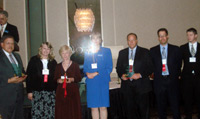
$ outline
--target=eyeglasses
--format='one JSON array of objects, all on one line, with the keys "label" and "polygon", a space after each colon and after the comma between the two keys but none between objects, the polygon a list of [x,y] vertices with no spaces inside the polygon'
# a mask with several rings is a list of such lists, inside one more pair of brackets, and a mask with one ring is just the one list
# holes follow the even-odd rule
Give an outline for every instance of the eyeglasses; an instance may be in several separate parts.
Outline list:
[{"label": "eyeglasses", "polygon": [[157,36],[160,38],[168,37],[165,35],[161,36]]}]

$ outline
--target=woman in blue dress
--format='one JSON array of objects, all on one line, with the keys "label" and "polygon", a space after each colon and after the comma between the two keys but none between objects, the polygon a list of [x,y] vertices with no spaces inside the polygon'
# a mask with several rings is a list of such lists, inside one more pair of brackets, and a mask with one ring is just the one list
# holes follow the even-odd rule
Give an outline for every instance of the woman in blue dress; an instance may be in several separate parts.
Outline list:
[{"label": "woman in blue dress", "polygon": [[101,43],[102,41],[100,33],[93,33],[91,36],[92,46],[91,51],[86,53],[85,52],[84,62],[84,66],[83,68],[86,75],[86,81],[87,101],[87,105],[90,109],[91,107],[92,118],[95,119],[99,119],[99,117],[102,119],[107,119],[107,107],[111,106],[110,105],[109,100],[109,90],[110,74],[112,71],[113,66],[112,61],[112,59],[111,50],[108,48],[101,47]]}]

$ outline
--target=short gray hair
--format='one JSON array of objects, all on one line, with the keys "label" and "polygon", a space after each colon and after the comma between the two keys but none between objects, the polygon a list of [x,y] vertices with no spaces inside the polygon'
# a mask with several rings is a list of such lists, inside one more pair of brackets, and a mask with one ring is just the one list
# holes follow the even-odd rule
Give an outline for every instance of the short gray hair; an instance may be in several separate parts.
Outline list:
[{"label": "short gray hair", "polygon": [[8,12],[4,10],[1,10],[0,13],[1,14],[5,15],[8,19]]}]

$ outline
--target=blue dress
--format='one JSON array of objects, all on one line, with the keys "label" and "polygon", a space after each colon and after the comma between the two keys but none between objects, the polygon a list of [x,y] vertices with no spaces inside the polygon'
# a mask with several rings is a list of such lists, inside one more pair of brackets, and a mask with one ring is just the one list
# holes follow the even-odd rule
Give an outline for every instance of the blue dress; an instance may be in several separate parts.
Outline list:
[{"label": "blue dress", "polygon": [[[112,71],[113,66],[112,61],[112,57],[111,52],[109,48],[106,48],[100,47],[100,50],[96,53],[85,53],[83,71],[84,69],[84,73],[89,73],[98,72],[99,74],[92,79],[88,79],[90,78],[86,77],[86,82],[87,100],[87,105],[89,108],[108,107],[110,106],[109,99],[109,90],[110,74]],[[97,68],[95,69],[90,66],[94,63],[97,63]]]}]

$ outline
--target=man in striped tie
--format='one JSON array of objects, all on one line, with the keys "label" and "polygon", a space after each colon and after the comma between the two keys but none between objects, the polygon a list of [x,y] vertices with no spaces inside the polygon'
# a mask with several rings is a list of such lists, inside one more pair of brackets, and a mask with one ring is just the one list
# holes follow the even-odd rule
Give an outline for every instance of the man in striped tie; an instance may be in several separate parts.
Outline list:
[{"label": "man in striped tie", "polygon": [[166,110],[168,106],[168,101],[171,108],[171,110],[173,114],[173,119],[181,119],[180,115],[179,104],[179,79],[181,71],[181,58],[180,51],[179,47],[168,43],[169,36],[168,34],[168,30],[165,28],[160,28],[157,32],[159,44],[155,46],[150,49],[150,52],[154,66],[154,91],[156,98],[157,105],[158,111],[158,115],[160,119],[167,119],[167,115]]},{"label": "man in striped tie", "polygon": [[5,35],[7,36],[3,36],[1,40],[1,45],[2,49],[0,51],[0,113],[3,119],[23,119],[23,83],[22,83],[24,79],[26,79],[27,76],[22,74],[23,71],[24,73],[23,66],[20,56],[19,55],[19,54],[13,52],[14,48],[14,40],[13,36]]},{"label": "man in striped tie", "polygon": [[184,103],[184,107],[185,111],[186,119],[192,119],[193,107],[194,102],[196,102],[197,107],[198,111],[197,110],[198,115],[198,119],[200,118],[200,45],[197,41],[197,30],[194,28],[190,28],[186,31],[188,42],[180,47],[182,54],[182,59],[184,63],[182,72],[181,77],[182,94]]}]

